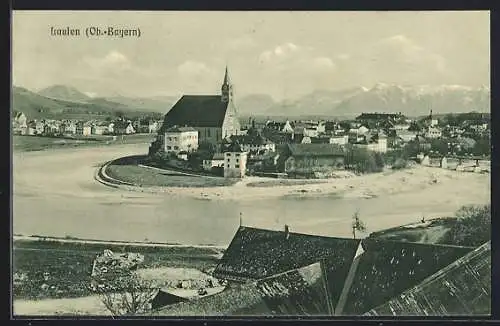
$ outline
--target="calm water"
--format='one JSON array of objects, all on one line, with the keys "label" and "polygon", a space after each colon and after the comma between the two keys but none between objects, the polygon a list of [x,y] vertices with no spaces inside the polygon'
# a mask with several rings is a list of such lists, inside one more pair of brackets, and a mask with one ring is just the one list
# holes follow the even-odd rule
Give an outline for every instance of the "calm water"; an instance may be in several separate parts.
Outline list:
[{"label": "calm water", "polygon": [[421,216],[431,217],[450,214],[467,201],[473,203],[479,200],[486,200],[489,196],[486,190],[478,195],[463,194],[463,198],[459,198],[460,192],[443,197],[438,191],[426,190],[368,199],[341,199],[333,197],[323,197],[303,199],[289,198],[271,198],[263,200],[207,200],[173,197],[166,194],[156,195],[115,190],[96,183],[93,179],[96,164],[122,155],[139,154],[145,149],[137,145],[112,149],[82,149],[65,152],[61,151],[21,154],[14,156],[14,178],[13,221],[14,233],[26,235],[65,236],[107,240],[153,241],[198,244],[228,244],[239,224],[239,216],[241,211],[244,225],[264,228],[283,229],[284,224],[289,224],[292,231],[316,234],[346,237],[351,236],[350,224],[352,215],[358,208],[369,232],[420,220]]}]

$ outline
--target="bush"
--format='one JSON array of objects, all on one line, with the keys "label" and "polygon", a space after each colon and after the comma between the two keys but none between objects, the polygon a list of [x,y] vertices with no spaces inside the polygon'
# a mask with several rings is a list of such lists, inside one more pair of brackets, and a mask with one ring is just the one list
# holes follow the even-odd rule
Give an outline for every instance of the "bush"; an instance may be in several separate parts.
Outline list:
[{"label": "bush", "polygon": [[479,205],[464,206],[456,213],[457,221],[450,229],[443,242],[444,243],[456,245],[477,247],[490,240],[491,240],[491,207],[488,203],[488,205],[477,206]]},{"label": "bush", "polygon": [[365,173],[382,172],[384,164],[382,156],[378,153],[378,159],[376,153],[369,151],[365,149],[353,147],[353,148],[348,149],[345,161],[346,168],[353,170],[358,173]]},{"label": "bush", "polygon": [[402,158],[397,158],[392,165],[392,169],[403,169],[407,167],[408,166],[408,162],[407,160]]}]

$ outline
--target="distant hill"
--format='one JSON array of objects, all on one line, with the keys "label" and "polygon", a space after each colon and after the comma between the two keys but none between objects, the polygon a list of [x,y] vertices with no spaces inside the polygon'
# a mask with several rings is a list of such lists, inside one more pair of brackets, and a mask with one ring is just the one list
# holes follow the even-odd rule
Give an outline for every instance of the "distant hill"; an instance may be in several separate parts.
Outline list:
[{"label": "distant hill", "polygon": [[75,88],[70,86],[62,85],[54,85],[49,87],[48,87],[39,91],[38,94],[49,98],[64,100],[76,102],[83,102],[87,101],[91,98]]},{"label": "distant hill", "polygon": [[128,116],[133,117],[144,115],[146,113],[154,114],[154,111],[142,110],[119,103],[110,101],[102,98],[89,98],[85,101],[72,101],[46,97],[22,87],[13,86],[12,91],[12,111],[21,112],[25,113],[28,119],[53,118],[92,118],[110,116],[116,115],[120,112]]},{"label": "distant hill", "polygon": [[118,103],[140,110],[151,111],[165,113],[173,106],[178,99],[178,97],[170,96],[158,96],[150,98],[138,98],[119,96],[115,96],[113,97],[105,97],[106,100]]},{"label": "distant hill", "polygon": [[[400,112],[411,117],[426,115],[431,108],[434,114],[457,113],[474,111],[481,112],[490,112],[490,89],[486,87],[475,88],[455,85],[429,86],[406,86],[379,83],[371,88],[357,87],[335,90],[318,90],[294,100],[277,102],[268,94],[254,94],[235,99],[240,117],[258,116],[265,117],[284,117],[295,118],[307,116],[324,117],[342,117],[347,118],[354,117],[364,112]],[[73,87],[61,85],[54,85],[36,93],[21,87],[13,87],[13,109],[24,112],[30,117],[44,117],[48,115],[72,115],[76,114],[91,115],[106,115],[115,114],[119,111],[129,114],[142,115],[146,113],[165,114],[179,98],[175,96],[129,97],[118,95],[114,96],[93,98],[86,95]]]}]

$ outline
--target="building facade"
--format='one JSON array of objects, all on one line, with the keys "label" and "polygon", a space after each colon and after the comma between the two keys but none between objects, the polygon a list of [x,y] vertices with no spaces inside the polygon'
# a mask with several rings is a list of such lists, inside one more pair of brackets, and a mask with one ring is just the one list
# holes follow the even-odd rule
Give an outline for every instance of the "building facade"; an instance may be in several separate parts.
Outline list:
[{"label": "building facade", "polygon": [[246,174],[246,166],[248,155],[248,153],[243,151],[239,145],[234,143],[232,143],[223,150],[224,156],[224,178],[243,178]]},{"label": "building facade", "polygon": [[226,68],[224,79],[221,89],[221,95],[183,95],[169,111],[165,116],[164,121],[160,129],[159,134],[164,133],[166,129],[175,126],[179,126],[192,127],[198,131],[198,135],[199,143],[206,142],[216,145],[220,144],[223,139],[232,135],[238,135],[241,128],[233,98],[233,86],[229,78],[227,67]]},{"label": "building facade", "polygon": [[164,151],[167,153],[191,152],[197,150],[198,146],[198,131],[191,127],[173,127],[166,130],[164,136]]}]

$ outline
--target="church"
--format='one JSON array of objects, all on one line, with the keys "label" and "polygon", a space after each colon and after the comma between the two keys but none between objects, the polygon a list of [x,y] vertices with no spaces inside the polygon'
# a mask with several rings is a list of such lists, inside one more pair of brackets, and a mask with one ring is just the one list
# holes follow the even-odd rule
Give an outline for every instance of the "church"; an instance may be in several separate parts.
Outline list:
[{"label": "church", "polygon": [[220,95],[183,95],[169,111],[165,116],[163,124],[159,134],[164,134],[166,130],[174,126],[183,127],[191,127],[198,131],[198,139],[199,143],[208,142],[216,145],[220,144],[223,139],[232,135],[238,135],[240,132],[240,123],[237,116],[237,111],[234,103],[233,86],[229,77],[228,68],[226,67],[225,73]]}]

